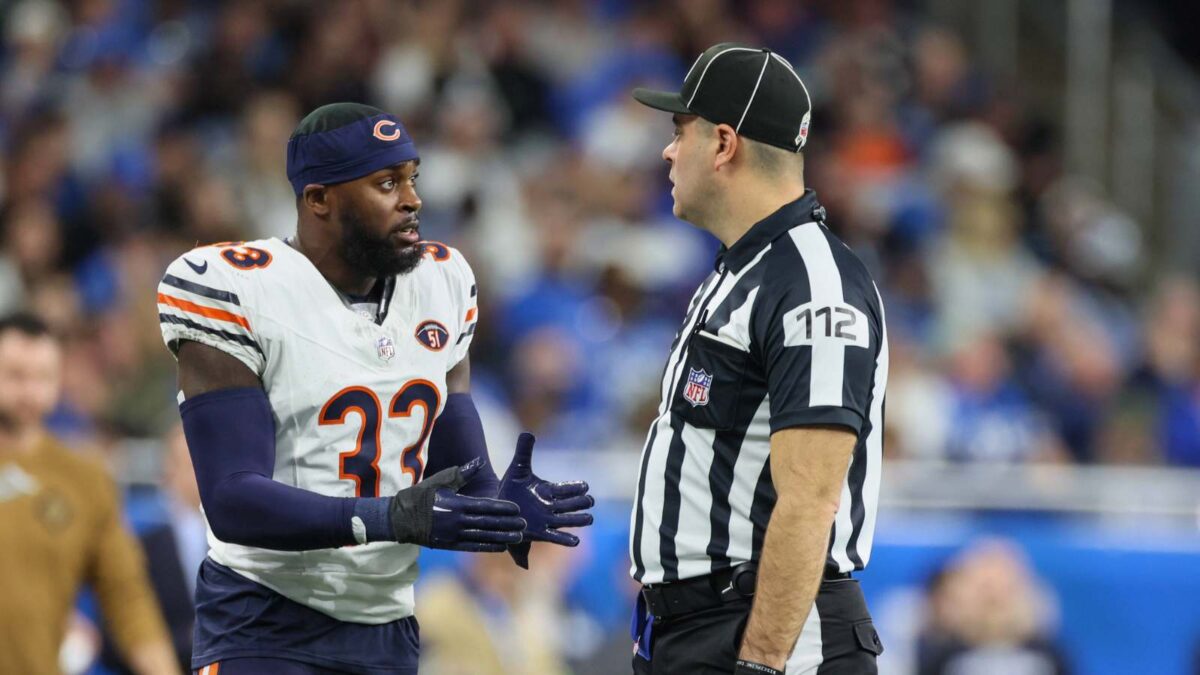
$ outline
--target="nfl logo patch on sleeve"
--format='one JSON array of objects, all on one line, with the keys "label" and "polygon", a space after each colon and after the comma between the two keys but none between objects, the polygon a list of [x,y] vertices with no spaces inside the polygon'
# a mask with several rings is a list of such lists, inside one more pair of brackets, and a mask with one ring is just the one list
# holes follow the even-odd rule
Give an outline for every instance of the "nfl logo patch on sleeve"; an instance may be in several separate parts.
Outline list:
[{"label": "nfl logo patch on sleeve", "polygon": [[685,399],[694,407],[707,405],[709,401],[709,395],[712,382],[712,376],[702,369],[698,370],[689,368],[689,373],[688,380],[683,393]]}]

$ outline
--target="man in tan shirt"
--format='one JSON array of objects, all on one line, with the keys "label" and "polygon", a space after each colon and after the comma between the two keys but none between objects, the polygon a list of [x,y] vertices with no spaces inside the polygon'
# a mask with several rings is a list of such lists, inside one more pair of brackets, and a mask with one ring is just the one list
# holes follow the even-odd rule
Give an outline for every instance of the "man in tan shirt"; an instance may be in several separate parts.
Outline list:
[{"label": "man in tan shirt", "polygon": [[82,584],[90,585],[99,600],[105,621],[132,669],[141,675],[179,673],[153,593],[147,581],[141,552],[122,522],[117,489],[101,464],[76,454],[51,438],[43,423],[58,401],[61,378],[62,348],[38,319],[23,315],[0,319],[0,552],[0,673],[59,674],[58,655],[76,596]]}]

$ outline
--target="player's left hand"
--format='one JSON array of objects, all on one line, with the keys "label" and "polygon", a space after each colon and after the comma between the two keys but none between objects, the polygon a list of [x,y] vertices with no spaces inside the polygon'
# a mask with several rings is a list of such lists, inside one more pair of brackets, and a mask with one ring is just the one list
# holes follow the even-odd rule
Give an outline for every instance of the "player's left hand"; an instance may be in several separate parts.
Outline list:
[{"label": "player's left hand", "polygon": [[535,437],[529,433],[522,433],[518,438],[515,455],[501,482],[497,498],[513,502],[519,506],[521,516],[527,523],[522,543],[508,546],[509,553],[520,567],[528,569],[528,554],[531,541],[545,541],[565,546],[576,547],[580,539],[573,534],[559,531],[559,528],[589,526],[593,521],[592,514],[584,512],[594,506],[594,498],[587,494],[589,486],[583,481],[551,482],[541,479],[532,472],[531,459]]}]

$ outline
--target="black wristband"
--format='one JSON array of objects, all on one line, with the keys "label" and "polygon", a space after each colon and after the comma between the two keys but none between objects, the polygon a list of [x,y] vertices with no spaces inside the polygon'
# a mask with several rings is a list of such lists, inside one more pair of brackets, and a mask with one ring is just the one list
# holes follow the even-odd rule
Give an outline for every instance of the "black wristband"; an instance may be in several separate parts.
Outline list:
[{"label": "black wristband", "polygon": [[410,487],[400,490],[391,500],[389,508],[390,523],[393,531],[394,540],[400,543],[408,543],[424,546],[430,546],[433,526],[433,511],[438,489],[447,488],[456,493],[465,483],[460,467],[452,467],[441,471]]},{"label": "black wristband", "polygon": [[740,659],[738,659],[735,668],[734,675],[784,675],[783,671],[761,664]]},{"label": "black wristband", "polygon": [[389,518],[393,533],[394,540],[400,543],[408,543],[426,547],[429,543],[432,529],[433,513],[432,509],[436,495],[435,490],[419,484],[399,491],[390,501]]}]

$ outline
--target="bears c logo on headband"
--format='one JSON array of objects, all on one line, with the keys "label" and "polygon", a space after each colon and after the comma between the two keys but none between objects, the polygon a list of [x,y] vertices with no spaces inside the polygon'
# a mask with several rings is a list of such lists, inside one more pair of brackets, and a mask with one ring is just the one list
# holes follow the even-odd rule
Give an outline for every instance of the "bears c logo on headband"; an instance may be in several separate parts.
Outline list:
[{"label": "bears c logo on headband", "polygon": [[[401,132],[397,127],[395,122],[388,120],[380,120],[374,126],[373,133],[374,137],[384,141],[393,141],[398,140],[401,136]],[[391,126],[391,131],[385,134],[384,128]]]},{"label": "bears c logo on headband", "polygon": [[383,110],[362,104],[343,102],[322,106],[304,118],[288,140],[287,153],[287,176],[296,196],[302,195],[307,184],[328,185],[357,179],[382,169],[419,159],[416,147],[401,121]]}]

